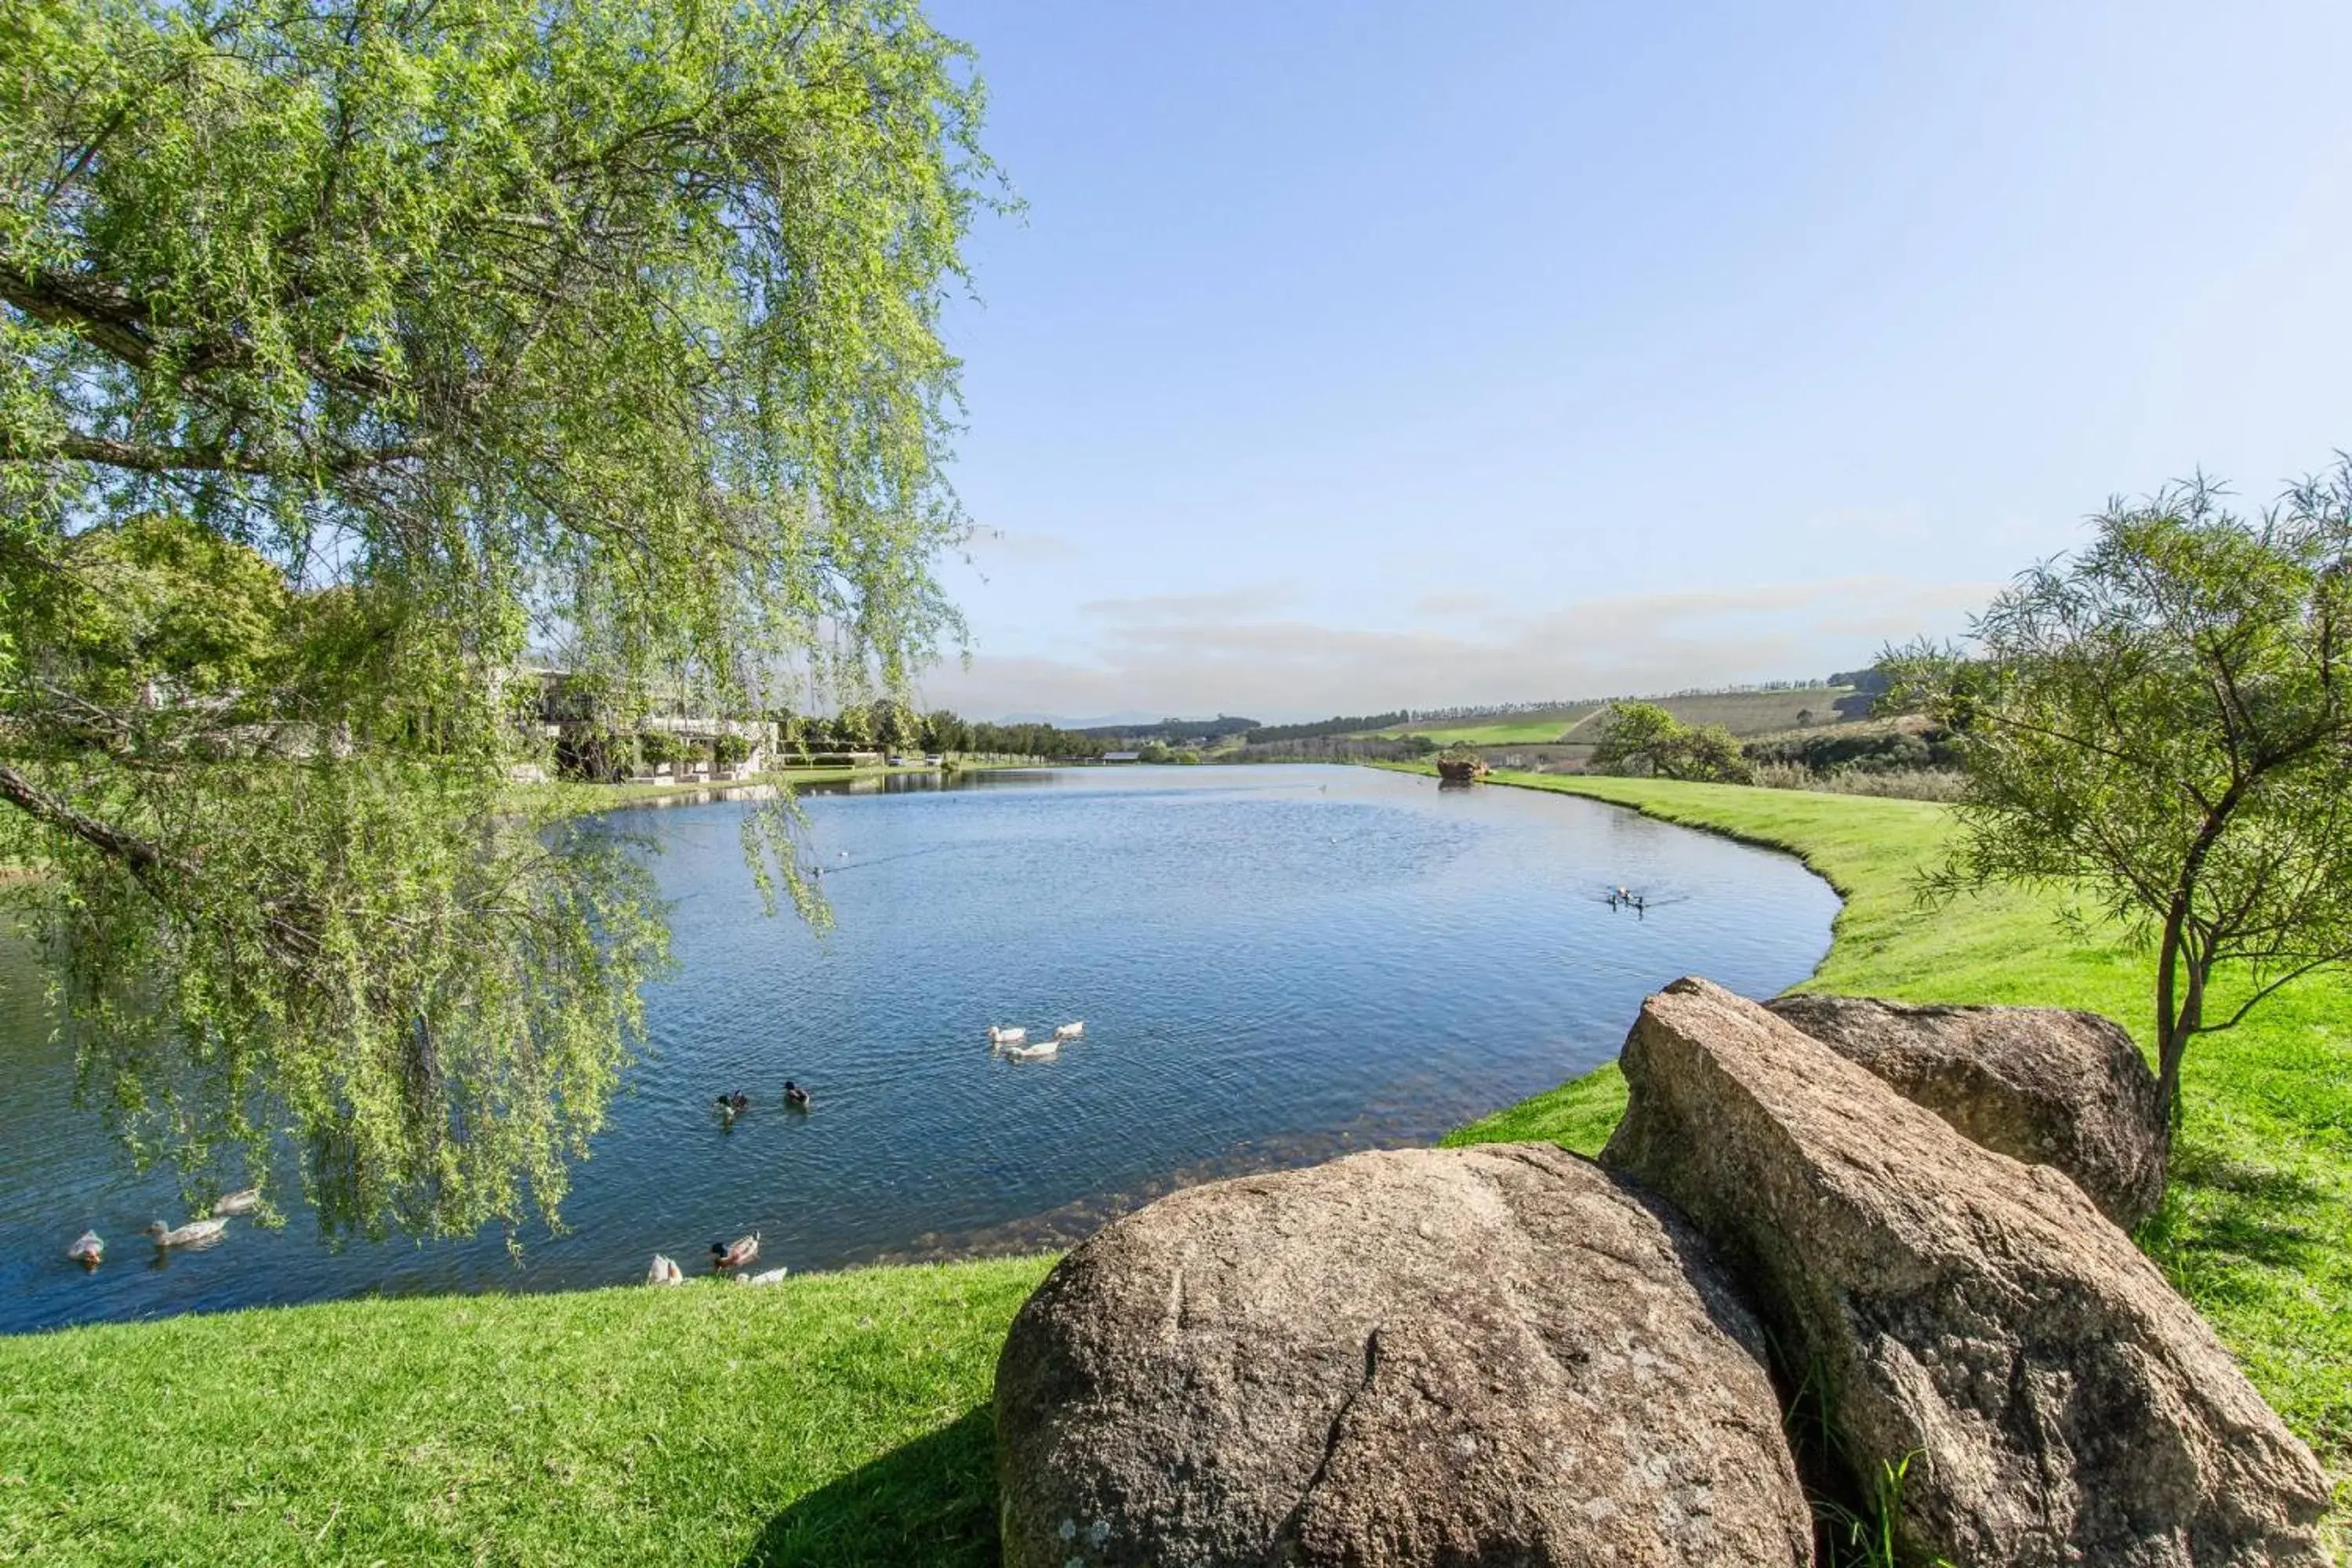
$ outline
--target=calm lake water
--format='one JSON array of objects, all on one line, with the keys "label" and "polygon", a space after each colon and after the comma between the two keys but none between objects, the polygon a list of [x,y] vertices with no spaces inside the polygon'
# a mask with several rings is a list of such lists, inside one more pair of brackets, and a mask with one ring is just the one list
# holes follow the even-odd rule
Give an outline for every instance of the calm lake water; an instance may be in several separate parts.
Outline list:
[{"label": "calm lake water", "polygon": [[[653,1050],[631,1071],[565,1206],[566,1234],[530,1229],[519,1263],[494,1235],[459,1243],[329,1243],[300,1206],[274,1232],[240,1219],[219,1247],[160,1258],[139,1233],[150,1218],[183,1215],[170,1178],[137,1175],[90,1114],[73,1109],[70,1058],[49,1039],[37,979],[21,948],[0,958],[0,1331],[374,1293],[558,1289],[638,1281],[656,1249],[697,1270],[711,1239],[761,1230],[762,1261],[803,1269],[1062,1245],[1171,1184],[1375,1146],[1419,1142],[1612,1057],[1644,994],[1687,972],[1762,996],[1803,978],[1826,949],[1835,895],[1792,860],[1580,800],[1503,788],[1441,792],[1432,781],[1352,768],[1255,767],[1042,771],[809,794],[810,848],[838,923],[821,938],[789,918],[761,919],[739,852],[740,802],[614,813],[614,823],[658,840],[680,971],[648,998]],[[1087,1029],[1054,1061],[1011,1062],[989,1051],[986,1025],[1026,1025],[1034,1038],[1074,1018]],[[62,1255],[85,1225],[108,1239],[109,1261],[89,1275]],[[754,1105],[730,1131],[712,1113],[713,1096],[740,1087]],[[1605,892],[1621,883],[1647,893],[1647,916],[1611,909]],[[805,1115],[781,1106],[787,1077],[816,1095]]]}]

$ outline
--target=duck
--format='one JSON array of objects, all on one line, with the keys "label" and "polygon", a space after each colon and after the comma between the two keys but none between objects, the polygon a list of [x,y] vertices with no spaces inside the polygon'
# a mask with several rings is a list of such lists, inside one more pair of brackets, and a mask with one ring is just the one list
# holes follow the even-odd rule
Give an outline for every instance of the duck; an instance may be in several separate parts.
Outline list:
[{"label": "duck", "polygon": [[788,1108],[800,1110],[807,1110],[813,1103],[813,1099],[809,1092],[793,1080],[787,1079],[783,1088],[783,1101]]},{"label": "duck", "polygon": [[655,1254],[646,1277],[646,1284],[656,1286],[682,1285],[686,1282],[683,1271],[676,1261],[664,1255]]},{"label": "duck", "polygon": [[169,1226],[160,1219],[151,1223],[146,1231],[160,1248],[208,1246],[221,1237],[228,1223],[225,1216],[193,1220],[176,1228]]},{"label": "duck", "polygon": [[1011,1059],[1023,1061],[1046,1059],[1057,1056],[1060,1041],[1044,1041],[1034,1046],[1017,1045],[1006,1047],[1004,1053]]},{"label": "duck", "polygon": [[717,1096],[715,1102],[723,1118],[730,1121],[748,1109],[751,1102],[748,1096],[740,1091],[731,1094],[722,1093]]},{"label": "duck", "polygon": [[1022,1026],[1005,1027],[991,1026],[988,1030],[988,1037],[992,1047],[1002,1048],[1019,1046],[1026,1041],[1027,1029]]},{"label": "duck", "polygon": [[258,1187],[248,1187],[223,1194],[211,1205],[210,1214],[215,1216],[226,1216],[248,1214],[260,1205],[260,1193]]},{"label": "duck", "polygon": [[67,1258],[80,1264],[87,1269],[94,1269],[102,1259],[104,1243],[94,1231],[86,1230],[68,1247]]},{"label": "duck", "polygon": [[1056,1042],[1076,1040],[1083,1037],[1086,1026],[1084,1021],[1076,1021],[1059,1026],[1055,1029],[1054,1037]]},{"label": "duck", "polygon": [[723,1269],[736,1268],[753,1260],[758,1255],[760,1241],[758,1233],[751,1233],[739,1237],[730,1243],[712,1242],[711,1248],[715,1267]]},{"label": "duck", "polygon": [[782,1283],[787,1278],[788,1268],[781,1266],[757,1274],[740,1274],[735,1277],[740,1285],[758,1286],[771,1286]]}]

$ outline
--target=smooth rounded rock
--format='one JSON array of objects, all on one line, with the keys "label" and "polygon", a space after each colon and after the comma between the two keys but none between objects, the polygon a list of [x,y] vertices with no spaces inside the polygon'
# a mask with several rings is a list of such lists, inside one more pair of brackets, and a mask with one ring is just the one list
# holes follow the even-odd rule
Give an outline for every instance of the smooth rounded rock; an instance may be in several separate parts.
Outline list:
[{"label": "smooth rounded rock", "polygon": [[1312,1169],[1217,1183],[1172,1194],[1115,1224],[1068,1255],[1017,1316],[999,1365],[996,1397],[1004,1561],[1012,1568],[1160,1564],[1751,1565],[1812,1562],[1811,1530],[1755,1321],[1725,1286],[1691,1232],[1663,1205],[1587,1162],[1546,1144],[1362,1153]]}]

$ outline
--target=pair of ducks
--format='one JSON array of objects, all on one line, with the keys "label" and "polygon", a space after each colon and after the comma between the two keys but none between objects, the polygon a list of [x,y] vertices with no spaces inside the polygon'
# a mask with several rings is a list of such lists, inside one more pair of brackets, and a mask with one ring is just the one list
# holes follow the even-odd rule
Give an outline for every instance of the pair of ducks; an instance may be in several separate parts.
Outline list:
[{"label": "pair of ducks", "polygon": [[[713,1268],[723,1270],[739,1268],[758,1258],[761,1236],[755,1232],[739,1237],[730,1243],[712,1242]],[[665,1255],[655,1254],[647,1277],[648,1285],[680,1285],[686,1283],[684,1272],[677,1262]],[[758,1274],[737,1274],[738,1283],[770,1286],[781,1282],[789,1271],[782,1267]]]},{"label": "pair of ducks", "polygon": [[1056,1026],[1051,1040],[1027,1045],[1027,1029],[1022,1026],[1006,1027],[991,1026],[987,1032],[992,1049],[1014,1060],[1033,1060],[1049,1058],[1056,1054],[1061,1045],[1082,1038],[1087,1025],[1081,1020]]},{"label": "pair of ducks", "polygon": [[[229,1216],[250,1213],[260,1206],[259,1189],[251,1187],[225,1194],[212,1205],[212,1216],[194,1220],[173,1228],[159,1219],[151,1223],[145,1233],[162,1248],[196,1247],[214,1244],[224,1235]],[[95,1269],[102,1260],[105,1244],[94,1230],[87,1230],[68,1247],[67,1257],[88,1269]]]},{"label": "pair of ducks", "polygon": [[[723,1119],[731,1123],[735,1117],[748,1110],[751,1102],[747,1095],[739,1090],[730,1094],[723,1093],[716,1096],[716,1104]],[[813,1099],[809,1092],[793,1080],[787,1079],[783,1087],[783,1102],[789,1110],[806,1110],[813,1105]]]}]

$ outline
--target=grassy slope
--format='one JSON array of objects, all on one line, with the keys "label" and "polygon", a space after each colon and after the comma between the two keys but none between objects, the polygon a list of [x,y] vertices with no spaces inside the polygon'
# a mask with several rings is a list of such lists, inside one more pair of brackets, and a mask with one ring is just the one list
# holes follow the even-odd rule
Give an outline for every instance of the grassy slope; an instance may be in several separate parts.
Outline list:
[{"label": "grassy slope", "polygon": [[1475,724],[1411,724],[1397,726],[1376,732],[1384,738],[1420,735],[1445,744],[1503,745],[1549,743],[1597,710],[1580,707],[1514,721]]},{"label": "grassy slope", "polygon": [[[2188,1117],[2167,1206],[2137,1238],[2221,1333],[2258,1386],[2339,1476],[2352,1467],[2352,984],[2315,980],[2286,991],[2235,1032],[2206,1037],[2194,1046],[2184,1074]],[[1937,854],[1950,824],[1944,807],[1915,802],[1622,779],[1501,774],[1498,781],[1613,800],[1660,817],[1793,850],[1846,896],[1831,953],[1802,989],[1875,994],[1916,1001],[2056,1005],[2094,1009],[2124,1023],[2147,1044],[2150,981],[2144,955],[2080,943],[2059,926],[2055,900],[2005,889],[1931,911],[1917,903],[1910,873]],[[1449,1143],[1545,1138],[1595,1152],[1623,1108],[1624,1087],[1613,1065],[1461,1130]]]},{"label": "grassy slope", "polygon": [[756,1290],[718,1283],[553,1295],[350,1302],[0,1338],[0,1562],[249,1564],[368,1563],[993,1563],[995,1557],[989,1400],[995,1356],[1013,1310],[1044,1275],[1045,1258],[817,1275]]}]

